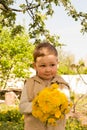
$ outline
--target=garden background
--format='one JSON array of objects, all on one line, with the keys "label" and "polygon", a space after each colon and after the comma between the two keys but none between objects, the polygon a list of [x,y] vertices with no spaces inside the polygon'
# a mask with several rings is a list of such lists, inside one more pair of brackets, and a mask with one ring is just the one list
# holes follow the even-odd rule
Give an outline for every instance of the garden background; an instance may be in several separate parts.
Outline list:
[{"label": "garden background", "polygon": [[[71,50],[75,50],[78,49],[78,57],[83,51],[84,53],[86,49],[82,50],[83,45],[85,48],[85,43],[87,43],[86,39],[87,27],[87,15],[86,10],[79,10],[81,9],[77,7],[80,3],[81,2],[75,1],[77,3],[74,7],[74,1],[72,0],[61,0],[63,1],[57,0],[44,0],[46,1],[40,0],[36,0],[32,1],[24,0],[19,1],[15,0],[0,0],[0,130],[23,130],[23,126],[24,124],[23,119],[23,115],[19,112],[19,108],[18,108],[20,100],[21,88],[17,88],[20,86],[18,82],[20,81],[20,83],[23,87],[24,80],[29,77],[30,77],[32,72],[31,73],[30,68],[34,67],[32,65],[33,59],[32,54],[35,46],[40,42],[45,40],[52,43],[56,48],[58,50],[59,56],[59,61],[58,74],[64,77],[71,87],[71,99],[73,103],[73,107],[69,115],[67,115],[66,130],[87,130],[87,74],[87,61],[85,57],[81,57],[77,61],[75,55],[65,50],[67,43],[71,46]],[[75,40],[80,38],[79,36],[75,37],[75,33],[70,33],[73,31],[68,29],[73,26],[70,26],[68,22],[67,24],[65,19],[61,19],[61,14],[59,17],[58,16],[56,22],[58,19],[61,23],[63,21],[62,26],[67,28],[63,30],[64,34],[63,35],[59,35],[61,31],[61,28],[56,27],[58,31],[56,34],[51,33],[46,24],[48,19],[50,21],[52,17],[55,13],[54,9],[58,7],[59,9],[61,6],[66,13],[70,21],[74,21],[74,23],[78,23],[74,26],[74,30],[78,25],[80,25],[78,30],[81,32],[81,37],[82,35],[84,40],[85,38],[84,44],[83,41],[80,49],[79,39],[76,43]],[[25,25],[26,23],[24,19],[21,25],[20,22],[21,24],[21,18],[17,17],[22,15],[27,17],[25,17],[26,21],[28,21],[27,26]],[[15,93],[11,96],[13,96],[14,102],[10,102],[12,98],[11,97],[9,101],[7,99],[9,92],[10,94]],[[65,40],[61,41],[61,36],[63,39],[63,37],[65,33],[66,35],[69,30],[69,32],[67,40]],[[69,34],[73,35],[74,37],[70,43],[66,42],[67,41],[71,38]],[[51,22],[56,25],[54,20]],[[82,2],[86,2],[87,4],[87,1],[81,1],[82,4]],[[55,28],[53,28],[53,31],[55,31]],[[60,14],[61,9],[58,13]],[[20,21],[18,24],[17,20]],[[51,29],[52,25],[52,23],[50,27]],[[73,45],[77,45],[73,47]],[[19,85],[18,87],[16,86]]]}]

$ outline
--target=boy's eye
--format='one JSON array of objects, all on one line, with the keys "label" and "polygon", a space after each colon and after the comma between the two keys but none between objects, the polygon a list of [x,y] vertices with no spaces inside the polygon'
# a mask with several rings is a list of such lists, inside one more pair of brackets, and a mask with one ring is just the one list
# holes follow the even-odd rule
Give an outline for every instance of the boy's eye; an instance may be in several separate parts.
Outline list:
[{"label": "boy's eye", "polygon": [[[43,64],[41,65],[39,66],[41,67],[45,67],[47,66]],[[55,66],[55,64],[51,64],[48,66]]]},{"label": "boy's eye", "polygon": [[51,64],[51,66],[55,66],[55,64]]},{"label": "boy's eye", "polygon": [[42,64],[44,65],[40,65],[40,67],[45,67],[47,65]]}]

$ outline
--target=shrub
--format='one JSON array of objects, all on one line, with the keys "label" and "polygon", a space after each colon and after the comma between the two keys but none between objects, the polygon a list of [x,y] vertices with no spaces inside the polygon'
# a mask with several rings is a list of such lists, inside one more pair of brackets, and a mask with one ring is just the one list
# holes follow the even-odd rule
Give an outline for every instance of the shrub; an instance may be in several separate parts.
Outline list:
[{"label": "shrub", "polygon": [[2,108],[3,108],[5,109],[1,109],[0,112],[0,121],[7,121],[14,122],[18,122],[23,120],[23,116],[22,115],[19,111],[18,106],[13,107],[11,106],[8,107],[7,105],[7,108],[5,104]]},{"label": "shrub", "polygon": [[23,122],[18,122],[20,123],[15,122],[11,122],[7,121],[8,122],[2,121],[0,123],[0,130],[24,130]]},{"label": "shrub", "polygon": [[[0,105],[0,130],[24,130],[24,120],[22,119],[24,119],[23,115],[19,112],[18,106],[15,106],[9,107],[4,104],[5,105]],[[79,120],[75,118],[69,117],[66,122],[66,126],[65,130],[87,130],[87,126],[82,126],[80,121]]]},{"label": "shrub", "polygon": [[18,106],[12,107],[13,106],[9,107],[5,105],[1,105],[0,108],[0,130],[23,130],[24,126],[23,120],[23,116],[19,111]]},{"label": "shrub", "polygon": [[76,118],[69,117],[66,123],[66,130],[87,130],[87,127],[81,125],[81,122]]}]

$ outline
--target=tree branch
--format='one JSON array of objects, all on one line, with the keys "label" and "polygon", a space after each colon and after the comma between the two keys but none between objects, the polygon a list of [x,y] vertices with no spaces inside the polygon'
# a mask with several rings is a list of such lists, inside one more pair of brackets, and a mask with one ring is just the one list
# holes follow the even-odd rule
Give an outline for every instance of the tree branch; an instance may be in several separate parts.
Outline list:
[{"label": "tree branch", "polygon": [[25,9],[17,9],[8,7],[5,3],[4,4],[2,0],[0,2],[1,7],[0,5],[0,9],[4,10],[4,11],[8,10],[9,12],[9,10],[18,12],[22,12],[27,11],[32,9],[37,8],[41,5],[40,4],[36,5],[30,5],[32,4],[28,5],[28,3]]}]

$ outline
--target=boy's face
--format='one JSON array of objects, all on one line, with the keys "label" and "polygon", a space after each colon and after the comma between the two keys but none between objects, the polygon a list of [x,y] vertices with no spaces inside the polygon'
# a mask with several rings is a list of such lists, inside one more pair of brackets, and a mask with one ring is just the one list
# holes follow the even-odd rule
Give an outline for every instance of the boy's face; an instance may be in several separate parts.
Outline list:
[{"label": "boy's face", "polygon": [[42,58],[42,56],[37,58],[35,63],[34,66],[34,67],[36,71],[38,76],[45,80],[49,80],[53,78],[57,73],[57,65],[58,61],[56,56],[54,55],[46,55],[48,56],[43,56]]}]

